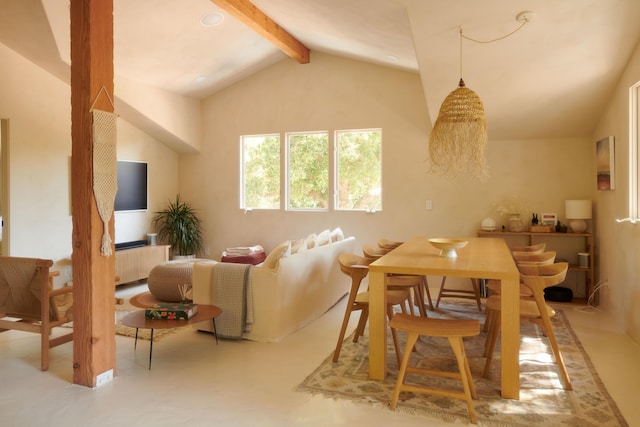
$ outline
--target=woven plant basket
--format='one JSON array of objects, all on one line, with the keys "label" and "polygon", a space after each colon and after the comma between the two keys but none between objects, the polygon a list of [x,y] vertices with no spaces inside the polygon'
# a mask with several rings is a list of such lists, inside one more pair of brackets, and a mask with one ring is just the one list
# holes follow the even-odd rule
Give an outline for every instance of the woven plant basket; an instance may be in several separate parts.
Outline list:
[{"label": "woven plant basket", "polygon": [[458,177],[468,175],[474,178],[483,178],[487,176],[485,161],[485,149],[487,141],[487,128],[482,101],[476,93],[466,87],[464,81],[460,79],[459,87],[449,94],[445,99],[440,109],[439,114],[431,133],[429,143],[429,149],[432,171]]}]

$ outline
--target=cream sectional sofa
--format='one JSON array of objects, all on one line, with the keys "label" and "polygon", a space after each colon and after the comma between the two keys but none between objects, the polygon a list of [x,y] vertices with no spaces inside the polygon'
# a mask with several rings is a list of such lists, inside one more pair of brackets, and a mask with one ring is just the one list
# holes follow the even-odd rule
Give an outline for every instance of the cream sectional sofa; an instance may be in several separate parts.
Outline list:
[{"label": "cream sectional sofa", "polygon": [[[250,281],[253,297],[253,323],[250,331],[243,335],[244,339],[266,342],[275,342],[307,325],[321,316],[348,292],[350,285],[350,278],[341,272],[338,262],[338,255],[342,253],[355,253],[355,237],[343,238],[341,230],[337,229],[332,232],[327,231],[296,241],[287,241],[272,250],[262,264],[251,268]],[[212,300],[212,274],[215,264],[195,264],[192,278],[194,303],[215,304]],[[212,325],[207,322],[199,324],[198,329],[212,331]]]}]

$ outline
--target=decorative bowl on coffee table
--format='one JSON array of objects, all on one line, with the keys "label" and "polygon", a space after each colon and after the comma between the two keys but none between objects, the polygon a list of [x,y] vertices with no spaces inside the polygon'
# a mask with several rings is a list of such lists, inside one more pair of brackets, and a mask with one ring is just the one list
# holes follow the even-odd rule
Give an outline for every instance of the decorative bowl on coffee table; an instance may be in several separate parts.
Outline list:
[{"label": "decorative bowl on coffee table", "polygon": [[442,238],[432,238],[428,240],[433,246],[440,250],[439,256],[452,258],[457,256],[456,250],[464,248],[468,244],[467,240],[460,239]]}]

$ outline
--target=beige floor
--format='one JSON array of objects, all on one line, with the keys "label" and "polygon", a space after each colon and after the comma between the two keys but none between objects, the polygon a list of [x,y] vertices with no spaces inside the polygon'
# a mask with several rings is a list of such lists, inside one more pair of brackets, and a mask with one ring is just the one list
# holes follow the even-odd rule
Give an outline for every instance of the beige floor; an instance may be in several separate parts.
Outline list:
[{"label": "beige floor", "polygon": [[[36,335],[11,331],[0,334],[0,426],[112,426],[116,425],[157,426],[183,425],[196,426],[441,426],[449,425],[428,418],[392,412],[386,408],[329,399],[293,391],[295,387],[332,352],[344,307],[344,300],[322,318],[276,345],[244,341],[222,341],[216,346],[214,336],[185,330],[155,344],[152,369],[148,371],[148,341],[142,341],[135,352],[132,339],[117,336],[117,375],[113,381],[95,390],[71,384],[71,344],[51,350],[51,369],[47,372],[39,372],[39,341]],[[610,324],[603,313],[583,313],[568,305],[565,311],[610,393],[631,426],[640,426],[640,415],[637,409],[640,386],[640,345],[606,327]],[[120,294],[129,295],[133,290],[119,289]]]}]

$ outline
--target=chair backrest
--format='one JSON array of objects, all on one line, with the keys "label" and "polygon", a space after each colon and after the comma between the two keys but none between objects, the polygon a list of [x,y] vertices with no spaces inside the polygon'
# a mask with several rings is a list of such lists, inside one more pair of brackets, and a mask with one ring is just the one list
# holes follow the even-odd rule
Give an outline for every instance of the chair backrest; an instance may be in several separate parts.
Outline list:
[{"label": "chair backrest", "polygon": [[512,253],[517,254],[522,254],[526,253],[533,254],[538,254],[544,252],[546,248],[546,243],[539,243],[539,244],[524,246],[512,246],[510,249]]},{"label": "chair backrest", "polygon": [[392,241],[388,239],[384,238],[380,238],[377,243],[380,248],[387,249],[394,249],[401,245],[401,244],[405,242],[397,241]]},{"label": "chair backrest", "polygon": [[556,251],[547,251],[539,254],[534,254],[518,253],[513,255],[515,261],[518,267],[522,265],[549,265],[555,263]]},{"label": "chair backrest", "polygon": [[[15,257],[0,257],[0,312],[12,317],[34,319],[41,319],[43,295],[52,287],[49,277],[49,269],[54,263],[50,260]],[[59,315],[56,305],[51,301],[47,301],[50,305],[50,320],[57,320]]]},{"label": "chair backrest", "polygon": [[544,289],[561,283],[565,280],[568,268],[568,262],[560,262],[549,265],[528,265],[520,267],[521,275],[521,279],[522,283],[533,291],[534,295],[537,293],[543,296]]},{"label": "chair backrest", "polygon": [[382,248],[377,246],[369,245],[371,244],[363,245],[363,253],[365,257],[371,261],[375,260],[381,257],[387,253],[391,251],[391,249]]},{"label": "chair backrest", "polygon": [[352,281],[351,286],[351,292],[357,292],[360,286],[361,281],[367,276],[369,270],[367,265],[371,262],[363,257],[349,253],[343,253],[338,256],[338,259],[341,271],[345,274],[351,277]]}]

